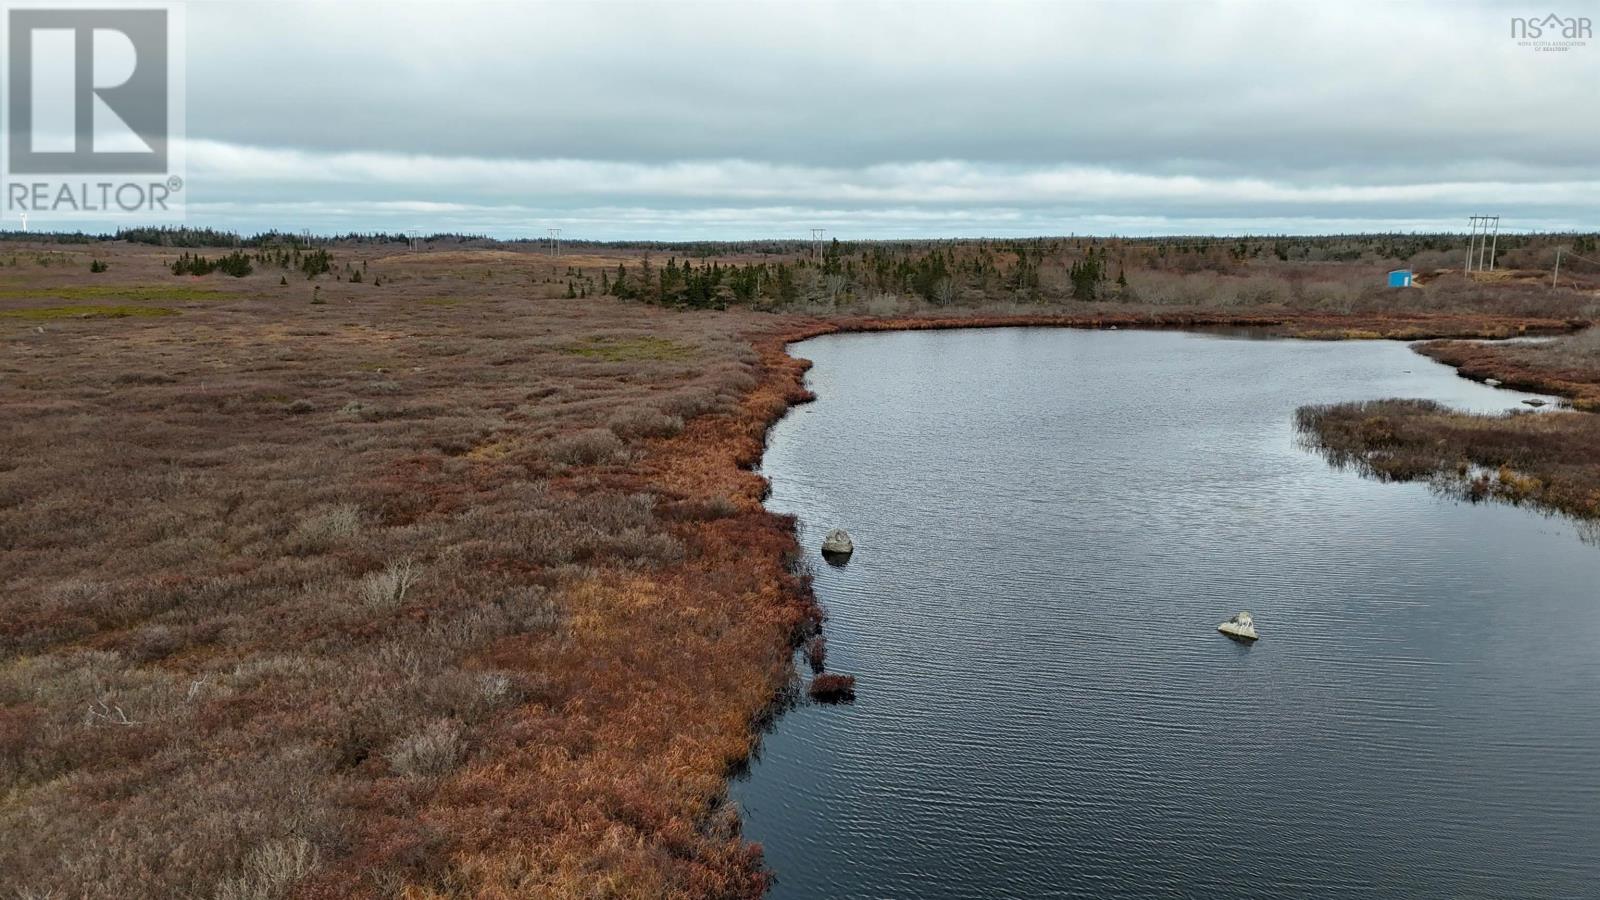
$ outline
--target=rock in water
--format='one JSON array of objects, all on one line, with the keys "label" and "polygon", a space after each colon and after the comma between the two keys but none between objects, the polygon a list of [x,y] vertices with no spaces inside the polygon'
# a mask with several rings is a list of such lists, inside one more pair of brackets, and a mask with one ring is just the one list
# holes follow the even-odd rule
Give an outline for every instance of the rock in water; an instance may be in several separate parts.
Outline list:
[{"label": "rock in water", "polygon": [[853,543],[847,532],[839,528],[834,528],[827,533],[823,540],[821,549],[824,554],[845,556],[853,553]]}]

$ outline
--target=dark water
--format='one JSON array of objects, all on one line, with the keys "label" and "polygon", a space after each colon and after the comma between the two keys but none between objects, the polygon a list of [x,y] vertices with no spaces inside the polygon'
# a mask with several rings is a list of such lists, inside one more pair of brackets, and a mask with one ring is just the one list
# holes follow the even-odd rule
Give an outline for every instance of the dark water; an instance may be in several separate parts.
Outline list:
[{"label": "dark water", "polygon": [[[1010,330],[829,336],[793,348],[816,363],[808,381],[820,397],[779,424],[764,463],[775,509],[800,514],[809,548],[835,523],[849,528],[859,549],[846,569],[816,563],[818,592],[833,614],[827,628],[830,669],[858,675],[859,700],[851,707],[802,706],[783,716],[749,777],[733,786],[751,839],[764,843],[781,898],[1109,897],[1600,897],[1600,548],[1581,542],[1571,524],[1510,506],[1457,504],[1420,485],[1379,484],[1331,467],[1295,443],[1291,415],[1299,404],[1393,396],[1428,397],[1475,409],[1510,409],[1525,395],[1471,384],[1399,344],[1257,341],[1172,333]],[[1242,608],[1254,612],[1263,640],[1246,648],[1214,632],[1215,624]]]}]

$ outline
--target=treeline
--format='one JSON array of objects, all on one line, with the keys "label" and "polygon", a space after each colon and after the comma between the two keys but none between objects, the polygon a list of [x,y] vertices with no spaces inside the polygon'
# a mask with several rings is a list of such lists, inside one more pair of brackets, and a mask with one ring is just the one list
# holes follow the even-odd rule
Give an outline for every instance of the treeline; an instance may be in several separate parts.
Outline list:
[{"label": "treeline", "polygon": [[250,257],[241,251],[235,251],[215,260],[191,254],[186,252],[171,264],[171,269],[174,275],[184,275],[203,276],[218,271],[236,277],[245,277],[253,271]]},{"label": "treeline", "polygon": [[[1151,273],[1182,275],[1209,272],[1231,276],[1271,274],[1292,276],[1297,265],[1322,263],[1379,267],[1409,263],[1423,269],[1459,267],[1465,244],[1460,235],[1371,235],[1330,238],[1167,238],[1163,239],[1047,238],[1007,241],[852,243],[833,241],[794,257],[755,261],[682,259],[674,255],[660,266],[647,251],[639,265],[620,264],[597,275],[568,271],[568,297],[581,297],[596,292],[661,305],[694,308],[722,308],[736,304],[769,309],[798,305],[837,305],[862,301],[912,299],[935,306],[999,302],[1036,303],[1117,301],[1140,302],[1139,290],[1149,290]],[[1548,267],[1557,246],[1586,247],[1597,239],[1588,235],[1501,236],[1499,255],[1506,267]],[[1378,285],[1378,274],[1357,275]]]},{"label": "treeline", "polygon": [[[954,246],[923,253],[895,252],[875,245],[856,255],[846,254],[844,244],[830,243],[820,258],[746,263],[699,262],[669,257],[665,265],[655,265],[648,252],[637,268],[619,263],[614,269],[600,272],[598,292],[625,299],[685,308],[725,308],[733,304],[773,309],[802,303],[834,303],[881,295],[912,296],[930,304],[949,305],[961,301],[965,295],[1001,293],[1023,300],[1039,301],[1068,296],[1082,300],[1106,299],[1118,288],[1128,285],[1118,270],[1116,282],[1110,281],[1111,264],[1104,250],[1091,248],[1063,270],[1071,286],[1066,292],[1055,290],[1053,281],[1040,277],[1046,256],[1025,246],[960,254]],[[568,297],[583,296],[569,280]],[[587,288],[592,278],[578,273]]]},{"label": "treeline", "polygon": [[67,244],[88,244],[107,240],[108,236],[87,234],[80,231],[71,232],[49,231],[32,231],[8,230],[0,232],[0,241],[24,242],[22,241]]},{"label": "treeline", "polygon": [[[335,244],[361,244],[365,245],[406,244],[410,239],[408,235],[400,233],[350,233],[328,236],[316,236],[271,230],[245,236],[238,233],[207,228],[175,227],[138,227],[118,230],[114,235],[93,237],[88,240],[118,240],[148,245],[181,248],[305,248]],[[483,238],[464,238],[459,235],[431,235],[426,240],[442,241],[487,240]]]},{"label": "treeline", "polygon": [[[965,253],[1025,252],[1042,258],[1094,248],[1110,248],[1142,262],[1199,257],[1245,260],[1352,262],[1365,259],[1404,260],[1426,251],[1457,251],[1464,247],[1465,235],[1458,233],[1361,233],[1328,235],[1188,236],[1127,237],[1070,235],[1015,238],[928,239],[828,242],[823,254],[856,259],[873,251],[896,256],[919,256],[939,251]],[[353,232],[325,235],[269,230],[249,235],[211,228],[166,226],[124,228],[110,234],[49,231],[0,231],[0,240],[83,244],[112,240],[178,248],[302,248],[338,245],[407,245],[413,238],[402,232]],[[741,257],[811,257],[816,244],[803,239],[764,239],[741,241],[600,241],[563,238],[561,244],[568,249],[638,250],[687,259]],[[1600,234],[1596,232],[1554,232],[1530,234],[1501,233],[1497,243],[1501,250],[1566,246],[1579,253],[1594,253]],[[546,247],[549,238],[497,239],[475,233],[437,232],[415,238],[424,245],[472,248]]]},{"label": "treeline", "polygon": [[[303,249],[297,246],[288,248],[280,247],[259,250],[252,254],[239,249],[217,259],[186,252],[171,263],[170,268],[174,275],[204,276],[216,272],[242,278],[254,272],[254,264],[274,265],[286,270],[297,270],[310,279],[332,271],[332,257],[325,248]],[[361,281],[360,272],[353,272],[351,281]]]}]

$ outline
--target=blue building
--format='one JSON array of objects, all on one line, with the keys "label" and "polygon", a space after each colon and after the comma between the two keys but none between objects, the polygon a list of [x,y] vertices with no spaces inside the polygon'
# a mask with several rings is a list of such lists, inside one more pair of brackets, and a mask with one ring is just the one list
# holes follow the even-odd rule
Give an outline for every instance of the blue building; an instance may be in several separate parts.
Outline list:
[{"label": "blue building", "polygon": [[1413,276],[1412,271],[1408,269],[1397,269],[1389,272],[1388,277],[1388,286],[1393,287],[1411,287]]}]

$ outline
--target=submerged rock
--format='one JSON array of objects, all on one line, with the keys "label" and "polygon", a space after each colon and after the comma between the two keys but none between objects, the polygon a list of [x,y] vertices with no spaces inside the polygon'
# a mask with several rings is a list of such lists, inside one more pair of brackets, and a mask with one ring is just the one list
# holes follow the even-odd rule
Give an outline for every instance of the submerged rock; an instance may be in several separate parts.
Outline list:
[{"label": "submerged rock", "polygon": [[823,554],[830,555],[846,556],[853,553],[853,543],[847,532],[840,528],[834,528],[825,535],[821,548]]},{"label": "submerged rock", "polygon": [[1523,400],[1522,403],[1529,406],[1537,408],[1547,405],[1547,402],[1541,399],[1533,398]]}]

